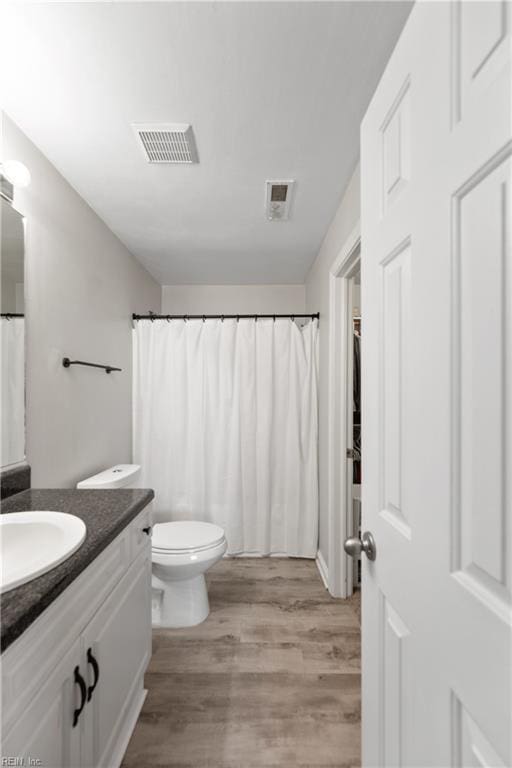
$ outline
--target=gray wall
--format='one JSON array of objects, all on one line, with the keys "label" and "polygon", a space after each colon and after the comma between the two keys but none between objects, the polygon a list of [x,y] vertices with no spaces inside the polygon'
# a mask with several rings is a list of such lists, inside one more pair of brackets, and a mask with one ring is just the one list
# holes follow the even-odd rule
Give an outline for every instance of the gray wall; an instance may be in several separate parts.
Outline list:
[{"label": "gray wall", "polygon": [[[27,432],[27,458],[32,467],[33,487],[72,487],[78,480],[112,464],[131,460],[131,436],[132,350],[130,317],[132,312],[160,311],[161,288],[55,168],[14,124],[3,114],[3,158],[23,161],[32,175],[30,187],[15,192],[14,204],[26,218]],[[120,366],[124,371],[107,375],[99,370],[76,367],[66,370],[60,365],[63,356]]]},{"label": "gray wall", "polygon": [[319,549],[328,567],[328,439],[332,421],[329,417],[328,406],[329,336],[329,279],[330,269],[346,240],[360,219],[360,176],[358,165],[347,187],[340,205],[328,231],[318,255],[306,279],[306,312],[320,311],[319,358],[319,466],[320,494]]},{"label": "gray wall", "polygon": [[205,313],[216,314],[259,313],[263,314],[305,312],[305,285],[167,285],[162,288],[162,309],[163,313],[188,314],[201,314]]}]

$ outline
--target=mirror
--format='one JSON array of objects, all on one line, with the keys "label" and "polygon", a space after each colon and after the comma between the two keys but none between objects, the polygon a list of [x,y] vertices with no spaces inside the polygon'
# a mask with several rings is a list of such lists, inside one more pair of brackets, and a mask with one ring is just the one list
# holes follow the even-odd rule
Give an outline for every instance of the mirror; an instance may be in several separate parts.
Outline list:
[{"label": "mirror", "polygon": [[0,359],[1,387],[1,425],[0,466],[6,466],[25,460],[25,383],[24,378],[25,360],[24,281],[24,225],[23,218],[6,199],[1,198],[0,233],[0,282],[1,286],[0,303],[1,322]]}]

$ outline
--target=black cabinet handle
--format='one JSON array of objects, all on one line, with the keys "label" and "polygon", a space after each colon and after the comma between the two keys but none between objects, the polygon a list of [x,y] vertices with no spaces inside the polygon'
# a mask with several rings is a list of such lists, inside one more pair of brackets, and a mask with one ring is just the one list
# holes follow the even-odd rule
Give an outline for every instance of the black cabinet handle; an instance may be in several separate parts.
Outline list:
[{"label": "black cabinet handle", "polygon": [[76,666],[74,670],[74,682],[79,686],[81,695],[81,702],[79,707],[74,710],[73,717],[73,728],[77,725],[80,715],[84,708],[87,700],[87,689],[85,681],[81,674],[80,675],[79,666]]},{"label": "black cabinet handle", "polygon": [[88,687],[87,697],[87,701],[90,701],[93,693],[98,683],[100,675],[99,665],[95,657],[93,656],[91,647],[87,649],[87,662],[92,666],[94,673],[94,680],[92,685]]},{"label": "black cabinet handle", "polygon": [[152,527],[151,526],[147,526],[142,529],[143,532],[149,536],[150,536],[152,531]]}]

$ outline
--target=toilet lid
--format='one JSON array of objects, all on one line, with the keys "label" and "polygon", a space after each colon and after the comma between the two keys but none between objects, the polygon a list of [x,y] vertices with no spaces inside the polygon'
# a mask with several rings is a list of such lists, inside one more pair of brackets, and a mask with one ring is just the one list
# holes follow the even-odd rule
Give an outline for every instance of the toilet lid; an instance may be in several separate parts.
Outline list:
[{"label": "toilet lid", "polygon": [[224,537],[224,530],[219,526],[210,523],[194,521],[178,521],[157,524],[153,527],[152,538],[152,549],[167,552],[176,552],[210,548],[221,542]]}]

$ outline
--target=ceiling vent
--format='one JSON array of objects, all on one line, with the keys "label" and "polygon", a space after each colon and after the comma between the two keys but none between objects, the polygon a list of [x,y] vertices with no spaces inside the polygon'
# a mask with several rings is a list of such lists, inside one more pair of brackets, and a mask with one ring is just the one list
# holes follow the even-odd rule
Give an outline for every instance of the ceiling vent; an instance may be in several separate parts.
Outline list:
[{"label": "ceiling vent", "polygon": [[266,181],[266,214],[268,219],[272,221],[284,221],[288,219],[289,215],[293,190],[295,182],[290,180],[285,181]]},{"label": "ceiling vent", "polygon": [[186,164],[198,163],[198,156],[192,126],[188,124],[133,124],[132,126],[145,158],[149,163]]}]

